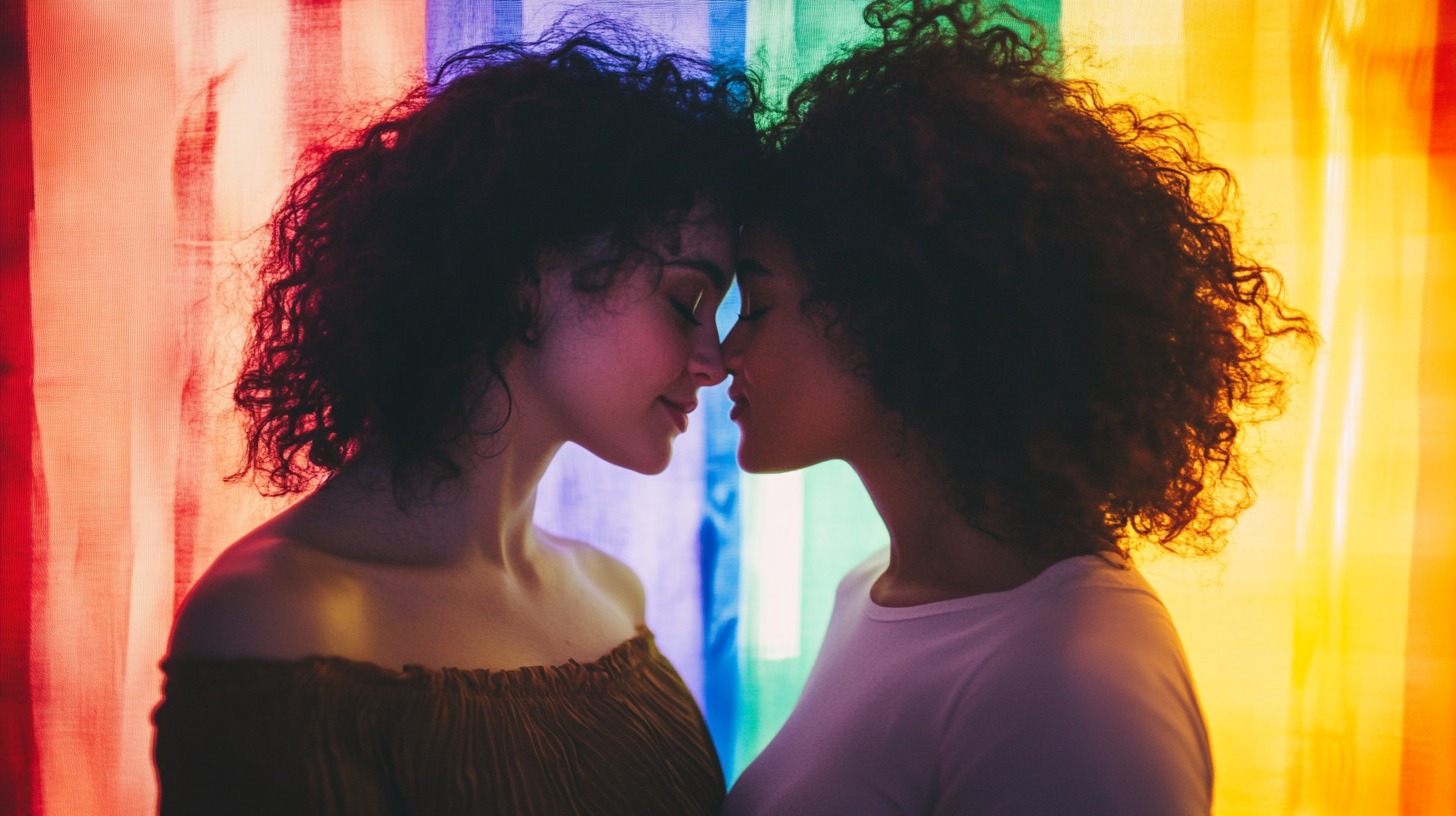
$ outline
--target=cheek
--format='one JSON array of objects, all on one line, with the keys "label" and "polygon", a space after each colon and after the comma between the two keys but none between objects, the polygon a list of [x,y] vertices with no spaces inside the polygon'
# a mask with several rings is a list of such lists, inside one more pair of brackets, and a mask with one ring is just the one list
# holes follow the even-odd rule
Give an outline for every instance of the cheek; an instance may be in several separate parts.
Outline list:
[{"label": "cheek", "polygon": [[582,339],[581,363],[590,369],[595,378],[621,380],[625,384],[648,385],[650,381],[675,377],[686,365],[691,353],[691,343],[676,326],[644,309],[639,309],[634,313],[606,323]]},{"label": "cheek", "polygon": [[740,466],[749,471],[779,471],[793,469],[810,463],[801,462],[808,450],[815,447],[812,438],[815,428],[815,400],[811,390],[804,387],[812,382],[812,372],[800,370],[802,362],[793,349],[760,344],[746,351],[743,360],[744,379],[749,395],[749,406],[740,423],[741,434],[739,452]]},{"label": "cheek", "polygon": [[856,446],[858,438],[874,429],[867,427],[873,413],[868,408],[872,401],[866,384],[849,370],[846,364],[823,339],[806,331],[781,344],[758,343],[744,350],[743,368],[751,404],[740,425],[742,433],[738,457],[745,470],[775,472],[806,467],[826,460],[846,457]]},{"label": "cheek", "polygon": [[836,448],[826,431],[819,405],[791,384],[786,388],[766,392],[761,389],[757,400],[753,401],[740,426],[741,434],[738,455],[740,466],[748,472],[781,472],[800,469],[830,458]]},{"label": "cheek", "polygon": [[692,347],[690,341],[672,327],[665,331],[660,329],[649,336],[638,335],[622,345],[620,356],[608,355],[621,361],[620,366],[633,372],[629,379],[639,387],[653,388],[663,387],[677,380],[686,368],[691,357]]}]

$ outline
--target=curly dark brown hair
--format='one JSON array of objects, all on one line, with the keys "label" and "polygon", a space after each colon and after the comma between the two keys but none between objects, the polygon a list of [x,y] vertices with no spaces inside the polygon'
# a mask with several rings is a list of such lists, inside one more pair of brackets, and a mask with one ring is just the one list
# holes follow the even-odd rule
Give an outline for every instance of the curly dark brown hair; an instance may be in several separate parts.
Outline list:
[{"label": "curly dark brown hair", "polygon": [[234,479],[254,472],[265,492],[299,493],[326,479],[365,448],[388,458],[397,490],[451,480],[461,473],[450,447],[468,434],[492,434],[471,426],[483,401],[502,394],[507,417],[511,399],[500,369],[511,343],[526,342],[535,319],[527,292],[538,283],[534,267],[543,250],[570,249],[609,235],[610,261],[573,273],[578,290],[605,292],[657,236],[700,201],[710,201],[729,219],[740,205],[745,168],[760,154],[754,123],[759,97],[746,75],[663,50],[631,29],[599,21],[572,33],[555,31],[536,43],[484,45],[455,55],[427,82],[342,148],[324,150],[312,169],[294,183],[271,221],[272,241],[260,269],[262,291],[234,400],[248,420],[246,460]]},{"label": "curly dark brown hair", "polygon": [[1227,213],[1234,187],[1228,170],[1202,159],[1194,131],[1178,113],[1143,114],[1130,105],[1106,103],[1093,82],[1065,79],[1038,26],[1007,9],[980,3],[879,0],[868,5],[864,18],[883,35],[844,54],[793,90],[782,119],[767,130],[772,180],[753,219],[779,231],[794,248],[810,286],[805,308],[822,308],[863,356],[862,370],[880,399],[922,437],[966,517],[1027,552],[1058,557],[1152,543],[1180,553],[1214,552],[1254,494],[1237,443],[1242,424],[1278,414],[1284,403],[1286,375],[1266,358],[1272,340],[1283,335],[1314,341],[1310,322],[1280,300],[1278,273],[1241,253]]}]

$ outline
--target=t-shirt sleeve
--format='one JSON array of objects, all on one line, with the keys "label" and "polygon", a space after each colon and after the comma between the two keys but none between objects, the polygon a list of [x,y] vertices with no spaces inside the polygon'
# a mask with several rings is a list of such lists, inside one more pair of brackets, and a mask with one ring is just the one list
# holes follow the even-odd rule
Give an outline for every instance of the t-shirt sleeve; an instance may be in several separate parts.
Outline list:
[{"label": "t-shirt sleeve", "polygon": [[1123,633],[1130,639],[1121,642],[1073,637],[1025,643],[1023,653],[1003,655],[967,682],[961,700],[947,724],[939,754],[936,814],[985,814],[989,816],[1156,814],[1163,816],[1207,816],[1211,807],[1212,768],[1203,722],[1182,653],[1168,623],[1173,642],[1149,640],[1147,631]]}]

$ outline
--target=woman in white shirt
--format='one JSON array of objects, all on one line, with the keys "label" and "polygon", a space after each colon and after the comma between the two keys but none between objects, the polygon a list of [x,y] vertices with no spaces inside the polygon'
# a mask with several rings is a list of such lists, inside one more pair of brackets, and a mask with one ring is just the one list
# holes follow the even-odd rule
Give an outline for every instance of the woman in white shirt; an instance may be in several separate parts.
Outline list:
[{"label": "woman in white shirt", "polygon": [[1283,373],[1265,357],[1278,336],[1313,337],[1308,321],[1277,297],[1277,274],[1242,254],[1221,214],[1227,171],[1200,159],[1194,133],[1177,114],[1141,115],[1129,106],[1104,103],[1093,84],[1063,79],[1034,26],[971,3],[874,3],[865,12],[883,40],[854,50],[799,85],[785,119],[770,131],[772,180],[739,248],[739,272],[745,307],[723,347],[746,471],[777,472],[842,458],[858,472],[889,529],[890,544],[843,579],[823,649],[793,715],[730,792],[727,814],[1207,814],[1211,808],[1213,763],[1192,676],[1168,611],[1126,557],[1135,544],[1192,556],[1211,552],[1252,493],[1238,451],[1241,424],[1277,413],[1284,391]]}]

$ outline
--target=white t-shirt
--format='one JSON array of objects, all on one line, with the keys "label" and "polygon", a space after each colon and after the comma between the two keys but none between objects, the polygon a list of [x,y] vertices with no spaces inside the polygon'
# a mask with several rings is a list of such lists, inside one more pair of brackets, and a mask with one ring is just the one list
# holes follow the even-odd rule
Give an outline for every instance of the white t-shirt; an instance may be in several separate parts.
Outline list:
[{"label": "white t-shirt", "polygon": [[842,582],[822,649],[795,708],[782,729],[732,787],[724,816],[852,816],[876,814],[982,814],[998,816],[1207,815],[1211,809],[1212,763],[1204,722],[1180,640],[1164,605],[1139,573],[1116,557],[1082,556],[1063,560],[1016,589],[908,607],[882,607],[870,601],[869,588],[889,563],[885,549],[852,570]]}]

